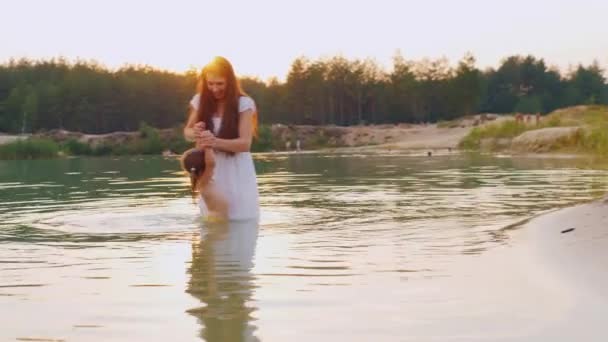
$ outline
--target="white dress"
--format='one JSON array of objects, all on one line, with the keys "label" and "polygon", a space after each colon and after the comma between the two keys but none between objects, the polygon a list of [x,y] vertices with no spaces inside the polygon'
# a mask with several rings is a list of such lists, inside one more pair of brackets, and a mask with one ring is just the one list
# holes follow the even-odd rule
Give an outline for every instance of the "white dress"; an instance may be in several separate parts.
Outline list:
[{"label": "white dress", "polygon": [[[215,170],[212,179],[217,190],[226,198],[228,205],[228,218],[231,220],[247,220],[259,218],[259,196],[258,192],[256,174],[251,152],[238,152],[232,156],[217,149],[215,155],[216,159]],[[254,101],[249,97],[243,96],[239,98],[239,115],[251,115],[242,113],[250,109],[255,112],[256,109]],[[214,130],[214,134],[218,135],[221,124],[221,117],[213,117]],[[199,198],[199,206],[202,215],[206,216],[208,211],[202,198]],[[196,94],[190,102],[194,109],[198,109],[200,95]]]}]

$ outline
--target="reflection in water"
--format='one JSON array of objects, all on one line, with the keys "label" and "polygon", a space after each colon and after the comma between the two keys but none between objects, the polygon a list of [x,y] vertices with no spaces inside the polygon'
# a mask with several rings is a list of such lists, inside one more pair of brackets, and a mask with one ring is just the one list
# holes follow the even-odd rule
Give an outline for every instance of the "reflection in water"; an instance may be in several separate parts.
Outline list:
[{"label": "reflection in water", "polygon": [[251,323],[251,313],[255,308],[249,306],[254,287],[253,282],[254,277],[250,272],[253,266],[253,260],[258,233],[258,221],[233,221],[226,223],[205,224],[201,229],[201,241],[195,241],[192,246],[192,262],[189,272],[191,276],[186,291],[201,301],[203,305],[199,308],[187,311],[198,318],[203,327],[201,337],[207,341],[258,341],[254,336],[255,327]]}]

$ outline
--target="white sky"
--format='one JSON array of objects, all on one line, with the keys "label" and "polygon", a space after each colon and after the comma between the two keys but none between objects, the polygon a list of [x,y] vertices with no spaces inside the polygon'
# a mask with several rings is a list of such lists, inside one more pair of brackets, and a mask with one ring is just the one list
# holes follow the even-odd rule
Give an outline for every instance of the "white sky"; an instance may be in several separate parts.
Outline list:
[{"label": "white sky", "polygon": [[375,0],[371,1],[345,0],[309,0],[305,1],[271,0],[242,1],[236,0],[195,1],[189,0],[156,1],[124,0],[0,0],[0,61],[5,62],[11,57],[47,58],[63,56],[71,60],[78,58],[97,60],[111,69],[127,63],[146,64],[174,71],[184,71],[192,67],[200,67],[217,54],[230,59],[238,74],[258,76],[264,79],[273,76],[284,77],[291,63],[297,56],[305,55],[313,59],[340,54],[348,58],[373,58],[388,68],[397,48],[408,59],[447,57],[454,64],[468,51],[474,54],[480,67],[497,66],[502,58],[514,54],[531,54],[565,70],[576,63],[590,64],[596,58],[604,68],[608,67],[608,1],[604,0],[499,0]]}]

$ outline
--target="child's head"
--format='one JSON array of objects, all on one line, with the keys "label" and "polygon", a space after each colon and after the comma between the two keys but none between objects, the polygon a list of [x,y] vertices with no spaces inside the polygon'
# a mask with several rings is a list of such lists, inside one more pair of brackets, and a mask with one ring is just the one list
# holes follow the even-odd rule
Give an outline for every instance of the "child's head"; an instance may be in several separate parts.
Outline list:
[{"label": "child's head", "polygon": [[203,150],[194,149],[190,149],[183,153],[181,160],[181,166],[183,170],[189,173],[191,182],[191,189],[194,196],[197,189],[197,184],[200,177],[205,169],[205,155]]}]

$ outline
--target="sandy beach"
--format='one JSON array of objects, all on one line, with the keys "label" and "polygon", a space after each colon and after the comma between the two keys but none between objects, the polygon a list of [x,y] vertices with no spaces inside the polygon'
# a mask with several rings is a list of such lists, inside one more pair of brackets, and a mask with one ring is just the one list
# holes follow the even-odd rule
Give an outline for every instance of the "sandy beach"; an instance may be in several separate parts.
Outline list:
[{"label": "sandy beach", "polygon": [[[509,236],[508,245],[488,253],[484,257],[463,266],[460,279],[450,285],[457,287],[467,303],[462,327],[469,327],[470,340],[531,341],[605,341],[608,336],[604,325],[608,312],[608,196],[602,200],[547,212],[520,224],[505,228],[504,233]],[[487,307],[495,308],[488,312]]]},{"label": "sandy beach", "polygon": [[577,291],[581,295],[590,296],[597,300],[608,300],[608,239],[608,196],[602,200],[569,208],[562,209],[539,217],[531,221],[525,226],[524,235],[528,241],[530,249],[536,251],[533,255],[538,262],[545,265],[570,288]]},{"label": "sandy beach", "polygon": [[602,200],[554,211],[533,219],[523,226],[517,240],[522,245],[517,248],[525,252],[530,268],[539,270],[535,275],[531,275],[530,281],[542,285],[541,289],[547,293],[552,293],[552,303],[562,303],[561,307],[553,311],[557,319],[544,330],[542,336],[550,336],[552,341],[571,341],[575,340],[594,341],[605,341],[608,335],[605,329],[605,319],[608,313],[608,196]]},{"label": "sandy beach", "polygon": [[[402,127],[396,126],[392,127],[382,128],[372,126],[368,127],[353,127],[345,139],[347,145],[355,147],[359,150],[392,149],[403,150],[420,150],[427,149],[431,150],[444,149],[456,149],[460,140],[466,136],[472,128],[471,126],[448,128],[441,128],[434,124],[428,125],[414,125],[407,127]],[[385,136],[394,137],[392,141],[385,143],[377,143],[382,141],[386,141]],[[361,138],[364,135],[365,139]]]}]

